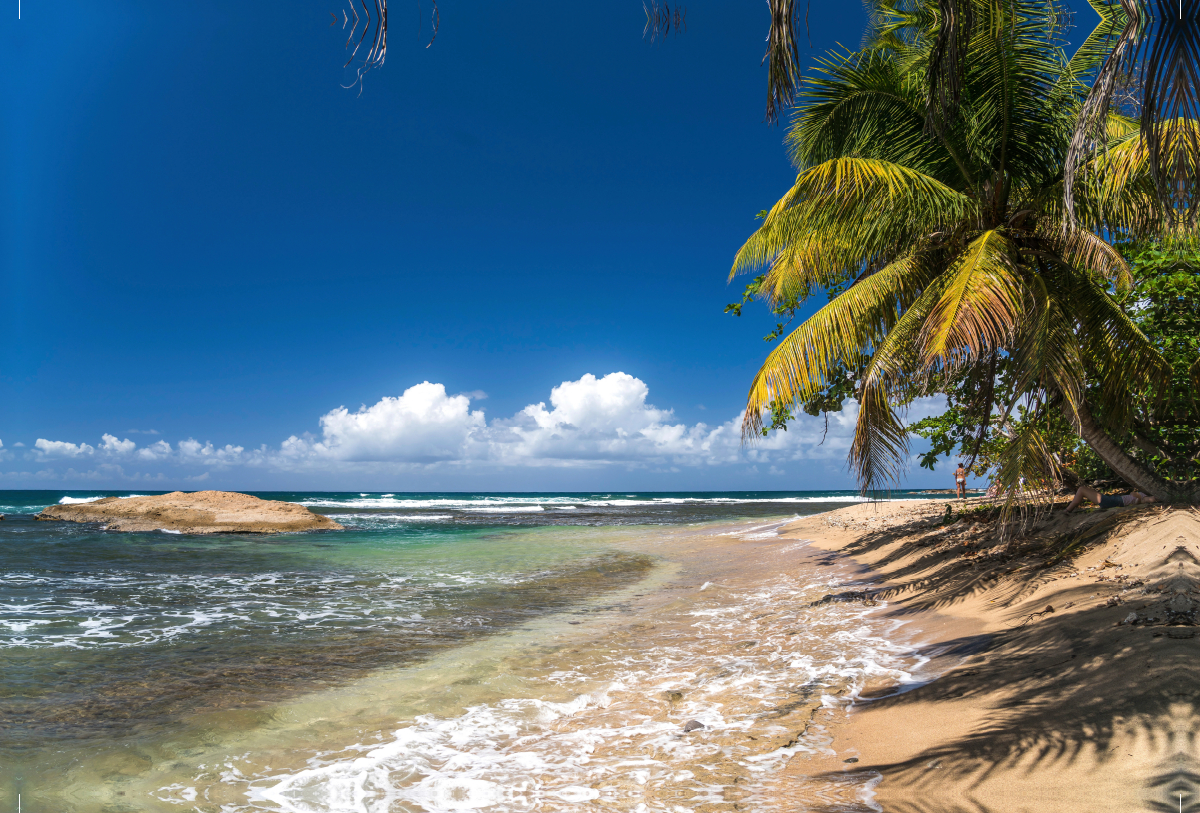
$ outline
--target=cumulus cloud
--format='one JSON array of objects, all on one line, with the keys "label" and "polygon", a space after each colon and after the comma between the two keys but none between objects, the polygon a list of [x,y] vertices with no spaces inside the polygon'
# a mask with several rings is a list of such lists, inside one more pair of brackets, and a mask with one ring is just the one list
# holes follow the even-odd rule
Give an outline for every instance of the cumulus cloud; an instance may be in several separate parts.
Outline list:
[{"label": "cumulus cloud", "polygon": [[[532,403],[511,417],[487,420],[482,410],[472,410],[468,394],[448,395],[443,385],[426,382],[353,412],[341,406],[320,418],[321,435],[292,435],[275,451],[263,450],[255,463],[288,470],[354,466],[413,468],[422,466],[559,467],[651,467],[708,466],[809,459],[833,460],[846,456],[857,415],[856,402],[826,419],[800,415],[788,430],[742,445],[740,413],[717,425],[678,422],[672,410],[659,408],[648,401],[650,391],[644,381],[621,371],[598,377],[590,373],[552,388],[548,402]],[[918,401],[913,420],[941,410]]]},{"label": "cumulus cloud", "polygon": [[61,441],[53,441],[42,438],[38,438],[35,443],[33,454],[39,459],[62,458],[76,458],[90,456],[95,452],[95,447],[85,443],[78,444]]},{"label": "cumulus cloud", "polygon": [[124,455],[131,454],[136,448],[137,444],[127,439],[121,440],[114,436],[106,433],[102,437],[102,443],[99,448],[101,452],[116,455]]},{"label": "cumulus cloud", "polygon": [[310,438],[291,436],[281,446],[282,458],[295,460],[321,458],[347,462],[396,462],[424,464],[464,459],[472,455],[468,447],[476,434],[487,428],[483,412],[470,410],[470,398],[466,395],[447,396],[444,385],[427,382],[408,388],[400,397],[385,397],[371,407],[363,406],[354,413],[343,406],[331,411],[319,419],[323,434],[319,442]]},{"label": "cumulus cloud", "polygon": [[566,381],[551,390],[549,410],[544,402],[527,406],[512,419],[493,421],[488,438],[490,457],[500,462],[558,465],[567,464],[592,465],[619,462],[660,462],[668,459],[728,457],[728,427],[710,428],[702,422],[691,427],[673,421],[673,411],[659,409],[647,403],[648,387],[640,380],[621,371],[598,378],[588,373],[576,381]]},{"label": "cumulus cloud", "polygon": [[202,443],[190,438],[178,443],[178,454],[182,463],[198,463],[209,466],[221,466],[230,465],[242,462],[242,455],[244,447],[227,444],[223,447],[216,447],[210,442]]},{"label": "cumulus cloud", "polygon": [[139,450],[137,454],[139,459],[152,462],[166,459],[170,457],[172,450],[170,444],[165,441],[160,440],[152,444]]},{"label": "cumulus cloud", "polygon": [[[652,403],[646,382],[620,371],[599,377],[589,374],[553,387],[547,400],[530,404],[511,416],[488,419],[482,409],[472,409],[472,402],[485,395],[480,392],[449,395],[442,384],[427,381],[353,411],[343,406],[329,411],[318,419],[319,434],[293,434],[276,447],[254,449],[187,438],[173,445],[164,439],[139,448],[135,442],[104,433],[98,446],[39,438],[26,457],[41,461],[74,461],[92,457],[101,469],[131,479],[163,475],[152,470],[125,472],[130,467],[168,467],[189,478],[204,478],[209,471],[241,466],[292,472],[402,471],[463,468],[496,470],[539,467],[617,468],[679,471],[687,467],[744,465],[747,471],[764,471],[777,477],[797,470],[788,461],[817,460],[840,464],[848,451],[857,417],[857,404],[850,400],[842,412],[823,417],[800,415],[787,428],[743,445],[740,413],[723,422],[690,424]],[[914,403],[907,418],[916,420],[944,409],[944,400],[930,397]],[[61,476],[86,477],[72,468]]]}]

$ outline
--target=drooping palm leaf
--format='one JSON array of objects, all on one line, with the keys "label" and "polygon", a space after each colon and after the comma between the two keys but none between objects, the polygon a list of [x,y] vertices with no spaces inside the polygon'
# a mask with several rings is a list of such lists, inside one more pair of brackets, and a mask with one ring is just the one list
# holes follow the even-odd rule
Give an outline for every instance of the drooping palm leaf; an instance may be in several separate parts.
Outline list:
[{"label": "drooping palm leaf", "polygon": [[828,161],[801,172],[791,190],[768,212],[762,225],[737,253],[731,276],[773,262],[767,283],[774,292],[802,292],[814,285],[826,286],[858,275],[866,262],[878,258],[887,260],[919,241],[966,217],[973,207],[970,198],[929,176],[905,166],[875,159],[847,157]]},{"label": "drooping palm leaf", "polygon": [[1016,273],[1016,249],[999,230],[988,230],[970,243],[947,274],[940,292],[917,336],[923,366],[940,365],[952,369],[976,361],[986,354],[1009,345],[1023,313],[1021,286]]},{"label": "drooping palm leaf", "polygon": [[927,260],[919,254],[912,254],[895,261],[845,291],[786,337],[768,357],[752,383],[743,421],[744,436],[757,435],[761,431],[763,410],[773,401],[781,400],[788,403],[802,400],[827,385],[838,363],[851,364],[881,341],[929,282],[931,273]]}]

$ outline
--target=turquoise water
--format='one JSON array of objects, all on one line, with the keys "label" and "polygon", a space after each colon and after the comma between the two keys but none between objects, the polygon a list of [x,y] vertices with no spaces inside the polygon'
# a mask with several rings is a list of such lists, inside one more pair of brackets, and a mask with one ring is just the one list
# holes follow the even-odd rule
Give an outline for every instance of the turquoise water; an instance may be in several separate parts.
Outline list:
[{"label": "turquoise water", "polygon": [[261,493],[259,497],[299,502],[344,524],[343,532],[258,536],[190,537],[165,533],[112,533],[84,524],[35,522],[34,515],[49,504],[147,492],[0,492],[0,649],[5,665],[0,677],[0,763],[7,768],[0,790],[31,793],[54,766],[79,762],[101,745],[105,752],[162,738],[198,715],[242,714],[295,697],[352,683],[380,670],[414,666],[536,620],[591,606],[650,577],[661,563],[651,548],[616,544],[631,535],[812,514],[859,500],[849,492],[670,494],[612,493],[568,494]]}]

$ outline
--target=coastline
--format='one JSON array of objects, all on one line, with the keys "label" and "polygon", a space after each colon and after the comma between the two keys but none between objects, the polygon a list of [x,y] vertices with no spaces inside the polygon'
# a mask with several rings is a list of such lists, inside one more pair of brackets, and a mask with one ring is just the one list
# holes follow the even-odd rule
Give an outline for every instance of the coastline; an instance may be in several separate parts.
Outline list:
[{"label": "coastline", "polygon": [[[51,784],[48,762],[24,788],[27,799],[58,809],[209,810],[317,813],[387,809],[543,811],[632,810],[839,810],[1012,812],[1157,810],[1196,798],[1191,687],[1192,595],[1200,599],[1200,524],[1194,513],[1151,506],[1041,518],[1028,541],[999,545],[985,511],[966,511],[951,525],[942,524],[948,500],[859,503],[804,517],[598,528],[543,526],[521,532],[519,548],[526,557],[545,546],[653,559],[644,577],[436,653],[426,660],[363,670],[361,676],[246,706],[199,706],[161,736],[139,736],[93,749]],[[953,506],[983,508],[977,497]]]},{"label": "coastline", "polygon": [[565,612],[533,619],[514,630],[446,651],[421,664],[374,671],[357,680],[252,709],[202,712],[182,718],[169,736],[138,741],[69,768],[52,794],[26,793],[44,805],[70,798],[75,804],[122,805],[141,810],[263,808],[302,813],[419,807],[430,810],[531,810],[646,809],[793,810],[801,799],[857,809],[870,799],[871,776],[790,779],[782,770],[790,758],[826,752],[850,698],[902,681],[912,682],[924,663],[908,630],[877,616],[871,602],[829,600],[843,592],[861,592],[865,570],[852,562],[834,562],[807,543],[781,540],[774,531],[790,519],[683,527],[606,529],[604,543],[622,551],[656,553],[661,564],[645,579]]},{"label": "coastline", "polygon": [[[1114,811],[1196,809],[1199,775],[1195,753],[1197,682],[1190,672],[1196,653],[1193,604],[1200,567],[1200,524],[1194,511],[1154,507],[1064,516],[1060,510],[1034,530],[1034,543],[1006,548],[989,539],[989,527],[962,522],[945,529],[938,524],[945,501],[855,506],[791,522],[781,535],[869,568],[878,582],[872,593],[888,602],[883,616],[917,622],[938,678],[920,686],[856,703],[846,720],[831,732],[831,754],[790,760],[785,775],[825,780],[854,773],[875,775],[874,804],[884,811]],[[1073,556],[1046,557],[1047,547],[1066,531],[1077,532]],[[1094,527],[1092,540],[1080,532]]]}]

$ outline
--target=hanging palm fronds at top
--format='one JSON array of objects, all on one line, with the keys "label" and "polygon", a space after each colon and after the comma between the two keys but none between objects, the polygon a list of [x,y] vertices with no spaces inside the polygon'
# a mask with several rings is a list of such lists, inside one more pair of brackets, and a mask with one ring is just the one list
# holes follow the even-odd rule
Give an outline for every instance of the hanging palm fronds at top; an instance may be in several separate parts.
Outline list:
[{"label": "hanging palm fronds at top", "polygon": [[[371,0],[371,6],[364,0],[349,0],[347,8],[343,9],[341,15],[342,30],[347,32],[345,47],[350,53],[344,67],[350,67],[361,54],[361,61],[356,69],[355,81],[346,87],[360,86],[365,73],[384,64],[387,50],[388,18],[388,0]],[[440,13],[436,0],[430,0],[430,27],[429,40],[425,47],[431,46],[436,38],[440,22]],[[419,40],[424,40],[424,12],[418,0],[417,7],[417,35]],[[334,18],[331,27],[339,22],[337,14],[330,14]]]},{"label": "hanging palm fronds at top", "polygon": [[[1117,102],[1138,110],[1164,226],[1179,232],[1194,228],[1200,206],[1200,142],[1195,137],[1195,123],[1200,120],[1200,3],[1195,0],[1087,0],[1101,20],[1072,60],[1072,69],[1092,87],[1079,113],[1065,166],[1064,199],[1073,224],[1077,183],[1095,154],[1107,144],[1110,111]],[[873,28],[879,19],[918,21],[935,36],[928,49],[926,127],[929,133],[949,125],[957,116],[965,73],[964,55],[980,18],[994,18],[1003,0],[873,0],[867,4]],[[802,73],[798,53],[798,4],[793,0],[768,0],[771,16],[766,62],[769,68],[767,118],[775,122],[781,110],[793,104]]]},{"label": "hanging palm fronds at top", "polygon": [[653,42],[663,42],[673,29],[677,35],[680,31],[686,31],[686,7],[676,4],[673,8],[668,1],[660,3],[656,0],[644,0],[643,7],[646,17],[646,23],[642,36]]}]

